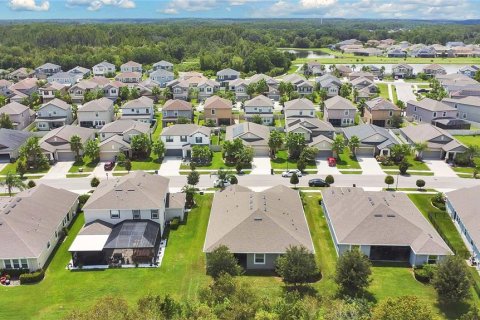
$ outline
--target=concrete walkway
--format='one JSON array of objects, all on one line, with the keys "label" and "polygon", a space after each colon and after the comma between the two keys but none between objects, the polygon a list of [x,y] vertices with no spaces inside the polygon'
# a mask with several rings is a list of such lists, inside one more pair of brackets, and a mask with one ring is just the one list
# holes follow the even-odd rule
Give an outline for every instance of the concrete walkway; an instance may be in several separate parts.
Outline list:
[{"label": "concrete walkway", "polygon": [[359,164],[362,169],[364,175],[385,175],[384,171],[382,169],[377,161],[374,157],[357,157]]},{"label": "concrete walkway", "polygon": [[72,166],[74,162],[75,161],[61,161],[63,162],[58,162],[50,168],[50,169],[47,174],[45,174],[43,178],[48,179],[56,179],[65,178],[66,175]]},{"label": "concrete walkway", "polygon": [[390,83],[386,85],[388,86],[388,92],[390,101],[394,102],[394,97],[393,93],[392,84]]},{"label": "concrete walkway", "polygon": [[165,157],[160,167],[159,174],[159,175],[166,176],[179,176],[180,174],[179,172],[182,161],[180,158],[174,157]]},{"label": "concrete walkway", "polygon": [[252,170],[250,174],[255,175],[270,175],[271,173],[271,166],[270,159],[267,155],[267,157],[254,157],[252,163]]},{"label": "concrete walkway", "polygon": [[457,176],[456,172],[452,170],[450,166],[443,160],[425,160],[425,164],[430,168],[430,170],[434,172],[434,176],[451,177],[457,177]]},{"label": "concrete walkway", "polygon": [[406,104],[408,100],[416,100],[416,96],[413,92],[412,85],[411,83],[407,83],[403,81],[395,81],[396,90],[397,94],[397,98],[402,101]]}]

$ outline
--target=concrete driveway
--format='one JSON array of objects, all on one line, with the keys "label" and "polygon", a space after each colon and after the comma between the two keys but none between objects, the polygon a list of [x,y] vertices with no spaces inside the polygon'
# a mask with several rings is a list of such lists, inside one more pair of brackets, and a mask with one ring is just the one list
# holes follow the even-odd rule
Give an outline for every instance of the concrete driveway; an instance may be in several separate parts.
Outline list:
[{"label": "concrete driveway", "polygon": [[413,92],[412,84],[410,83],[403,82],[403,80],[399,81],[395,81],[395,85],[397,93],[397,98],[405,103],[410,100],[416,100],[416,96]]},{"label": "concrete driveway", "polygon": [[328,175],[341,174],[337,167],[331,167],[328,165],[328,161],[324,158],[318,158],[316,159],[317,171],[318,169],[317,174],[324,175]]},{"label": "concrete driveway", "polygon": [[457,177],[457,174],[451,168],[444,160],[424,160],[425,164],[430,168],[430,170],[434,172],[434,176],[451,177]]},{"label": "concrete driveway", "polygon": [[180,158],[174,157],[165,157],[160,167],[159,171],[159,175],[166,176],[178,176],[180,175],[179,171],[182,161]]},{"label": "concrete driveway", "polygon": [[271,166],[270,159],[267,155],[267,157],[254,157],[252,163],[252,170],[251,174],[256,175],[270,175],[271,173]]},{"label": "concrete driveway", "polygon": [[385,175],[385,173],[381,168],[379,164],[375,158],[373,157],[357,157],[360,166],[362,170],[364,175]]},{"label": "concrete driveway", "polygon": [[74,162],[75,161],[61,161],[63,162],[58,162],[54,165],[52,166],[48,172],[43,178],[48,179],[54,179],[65,178],[66,175],[70,169]]}]

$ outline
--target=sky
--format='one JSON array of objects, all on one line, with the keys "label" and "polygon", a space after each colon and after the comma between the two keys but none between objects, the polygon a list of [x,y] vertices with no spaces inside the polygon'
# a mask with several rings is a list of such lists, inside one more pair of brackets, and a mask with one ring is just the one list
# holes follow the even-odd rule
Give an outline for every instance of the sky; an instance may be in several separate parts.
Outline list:
[{"label": "sky", "polygon": [[15,19],[140,19],[197,18],[235,18],[239,19],[250,18],[326,18],[423,19],[446,19],[453,20],[480,19],[480,0],[0,0],[0,19],[4,20]]}]

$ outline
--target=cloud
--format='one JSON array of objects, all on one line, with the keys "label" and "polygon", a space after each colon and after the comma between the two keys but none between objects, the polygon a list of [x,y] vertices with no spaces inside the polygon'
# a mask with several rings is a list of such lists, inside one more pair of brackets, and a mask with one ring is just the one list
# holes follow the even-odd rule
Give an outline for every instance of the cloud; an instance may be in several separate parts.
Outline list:
[{"label": "cloud", "polygon": [[50,4],[48,0],[43,0],[37,3],[37,1],[35,0],[10,0],[9,2],[9,6],[12,10],[21,11],[48,11],[50,7]]},{"label": "cloud", "polygon": [[300,5],[304,8],[312,9],[313,8],[319,8],[331,6],[337,2],[336,0],[300,0]]},{"label": "cloud", "polygon": [[165,8],[167,9],[159,10],[158,11],[158,12],[163,13],[168,15],[172,15],[180,13],[175,9],[173,8]]},{"label": "cloud", "polygon": [[206,11],[214,9],[219,7],[219,1],[215,0],[173,0],[168,3],[166,8],[157,11],[166,14],[176,14],[180,11],[193,12]]},{"label": "cloud", "polygon": [[88,10],[92,11],[96,11],[100,10],[103,6],[111,6],[126,9],[131,9],[136,7],[135,1],[131,0],[67,0],[66,6],[70,7],[74,7],[81,6],[87,7]]}]

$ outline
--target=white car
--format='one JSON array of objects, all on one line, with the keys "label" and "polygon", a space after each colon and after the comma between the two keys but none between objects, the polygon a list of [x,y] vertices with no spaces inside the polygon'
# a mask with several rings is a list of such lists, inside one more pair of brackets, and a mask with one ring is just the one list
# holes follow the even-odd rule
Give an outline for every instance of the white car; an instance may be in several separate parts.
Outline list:
[{"label": "white car", "polygon": [[297,177],[302,177],[302,172],[300,170],[296,169],[292,169],[292,170],[285,171],[282,173],[282,177],[290,177],[294,174],[292,173],[296,173]]},{"label": "white car", "polygon": [[[214,187],[221,187],[222,180],[218,179],[214,181]],[[227,187],[231,185],[230,181],[228,180],[223,180],[223,187]]]}]

